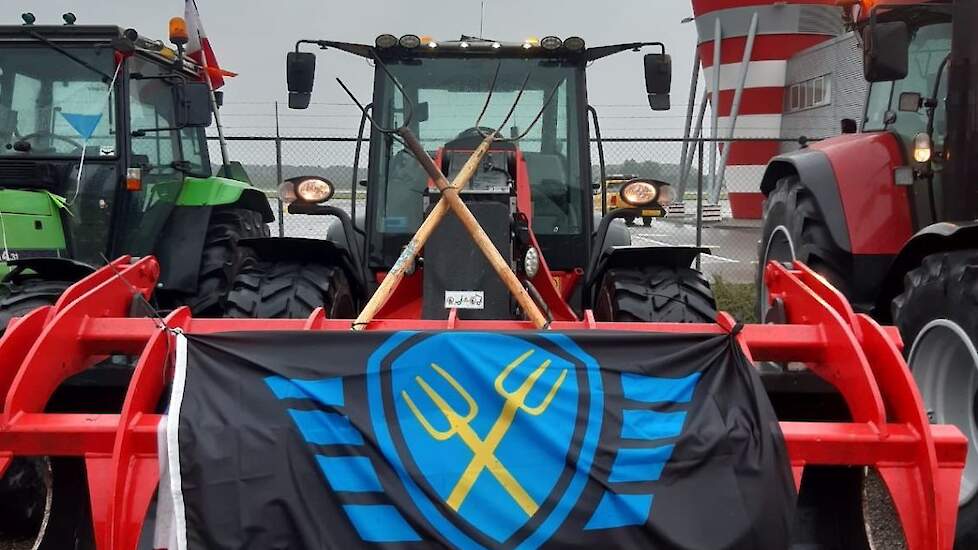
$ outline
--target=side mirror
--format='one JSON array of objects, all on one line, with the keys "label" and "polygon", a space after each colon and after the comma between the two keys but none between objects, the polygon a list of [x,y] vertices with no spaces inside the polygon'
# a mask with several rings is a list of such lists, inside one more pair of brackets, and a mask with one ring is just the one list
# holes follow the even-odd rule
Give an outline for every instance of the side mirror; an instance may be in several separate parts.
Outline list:
[{"label": "side mirror", "polygon": [[651,109],[656,111],[669,110],[671,105],[670,98],[672,72],[670,55],[664,54],[648,54],[644,56],[644,63],[646,87]]},{"label": "side mirror", "polygon": [[208,127],[212,124],[211,91],[206,83],[188,81],[173,87],[175,115],[175,124],[178,128],[191,127]]},{"label": "side mirror", "polygon": [[849,118],[845,118],[841,120],[841,134],[854,134],[858,132],[858,128],[857,123],[854,119]]},{"label": "side mirror", "polygon": [[305,109],[309,106],[315,78],[316,57],[314,53],[306,52],[289,52],[287,56],[287,83],[289,95],[289,109]]},{"label": "side mirror", "polygon": [[898,106],[899,112],[918,112],[923,102],[923,98],[922,94],[914,92],[902,92],[899,98]]},{"label": "side mirror", "polygon": [[900,80],[908,76],[910,32],[907,23],[902,21],[879,23],[873,21],[864,32],[864,40],[866,45],[864,49],[864,75],[866,80],[870,82],[886,82]]}]

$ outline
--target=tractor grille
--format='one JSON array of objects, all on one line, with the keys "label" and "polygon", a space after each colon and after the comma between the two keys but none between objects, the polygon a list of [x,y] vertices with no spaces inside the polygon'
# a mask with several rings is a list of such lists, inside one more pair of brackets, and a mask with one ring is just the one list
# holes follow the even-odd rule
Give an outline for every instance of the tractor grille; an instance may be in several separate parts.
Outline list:
[{"label": "tractor grille", "polygon": [[0,187],[5,186],[14,186],[29,185],[35,178],[35,164],[31,162],[25,162],[14,161],[10,162],[0,162]]},{"label": "tractor grille", "polygon": [[17,188],[42,188],[49,189],[53,188],[58,180],[56,167],[49,164],[29,161],[0,161],[0,187]]}]

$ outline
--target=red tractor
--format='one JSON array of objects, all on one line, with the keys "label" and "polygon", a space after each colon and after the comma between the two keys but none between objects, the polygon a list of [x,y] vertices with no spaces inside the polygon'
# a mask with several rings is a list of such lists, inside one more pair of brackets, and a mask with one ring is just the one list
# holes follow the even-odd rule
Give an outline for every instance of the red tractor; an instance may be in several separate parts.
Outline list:
[{"label": "red tractor", "polygon": [[[908,362],[934,422],[956,424],[971,440],[964,479],[961,486],[957,547],[974,549],[978,543],[978,428],[975,394],[978,389],[978,212],[978,85],[978,42],[972,33],[978,21],[978,4],[970,0],[906,1],[846,0],[846,16],[863,40],[865,78],[872,84],[861,129],[772,159],[760,186],[767,199],[759,255],[762,267],[769,261],[803,261],[844,293],[859,311],[871,314],[877,321],[897,325],[905,342]],[[763,272],[758,279],[760,313],[765,320],[777,321],[782,308],[763,286]],[[852,121],[843,121],[843,128],[856,128]]]}]

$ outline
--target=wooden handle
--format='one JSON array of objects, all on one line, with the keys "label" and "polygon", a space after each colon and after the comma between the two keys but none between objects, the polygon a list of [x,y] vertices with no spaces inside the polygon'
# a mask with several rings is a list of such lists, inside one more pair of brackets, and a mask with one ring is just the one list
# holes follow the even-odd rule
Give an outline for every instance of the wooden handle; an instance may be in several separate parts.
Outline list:
[{"label": "wooden handle", "polygon": [[[507,261],[503,258],[486,233],[459,196],[459,188],[450,184],[409,129],[403,128],[398,131],[408,148],[420,162],[422,166],[443,193],[438,205],[447,202],[492,267],[521,307],[531,322],[538,328],[547,327],[548,321],[521,283]],[[463,168],[463,172],[474,162],[475,166],[471,166],[474,172],[484,153],[477,158],[475,152]],[[490,140],[494,138],[494,132],[485,139]],[[486,144],[485,140],[480,146]]]},{"label": "wooden handle", "polygon": [[[448,212],[450,208],[448,201],[439,201],[426,218],[394,264],[355,321],[352,328],[361,331],[371,321],[387,302],[403,278],[406,270],[413,262],[417,254],[423,247],[434,230]],[[488,151],[496,134],[492,134],[485,139],[472,154],[450,186],[461,190],[476,172],[482,159]],[[433,179],[437,182],[441,179],[447,187],[447,182],[422,147],[422,156],[417,158],[427,172],[424,160],[426,159],[438,177]],[[412,140],[417,143],[416,137]]]}]

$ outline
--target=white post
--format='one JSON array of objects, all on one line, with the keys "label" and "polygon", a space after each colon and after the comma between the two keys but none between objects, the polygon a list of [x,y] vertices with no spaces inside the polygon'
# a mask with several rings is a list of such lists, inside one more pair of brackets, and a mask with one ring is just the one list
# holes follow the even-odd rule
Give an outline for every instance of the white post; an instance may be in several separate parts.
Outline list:
[{"label": "white post", "polygon": [[[755,11],[752,19],[740,70],[738,85],[735,92],[730,117],[731,121],[728,136],[729,140],[734,139],[736,125],[751,60],[758,24],[758,15]],[[712,201],[714,204],[718,202],[730,153],[731,142],[726,140],[718,171],[717,185],[713,189]]]},{"label": "white post", "polygon": [[[719,107],[721,64],[721,52],[722,30],[720,20],[718,17],[715,22],[715,31],[713,73],[713,82],[711,100],[712,119],[711,128],[711,138],[717,138],[719,131]],[[711,156],[710,161],[711,189],[719,184],[716,178],[717,156],[717,143],[710,143]]]},{"label": "white post", "polygon": [[[692,137],[693,140],[699,140],[703,134],[703,128],[706,108],[709,97],[709,89],[704,88],[697,119]],[[682,172],[683,192],[688,184],[689,176],[691,172],[694,157],[693,152],[693,147],[690,147],[689,154],[687,155],[685,164],[681,168]],[[701,145],[697,150],[702,151],[705,150]],[[683,196],[681,192],[678,196]]]},{"label": "white post", "polygon": [[699,69],[700,60],[699,59],[698,50],[694,57],[694,61],[692,71],[692,76],[688,101],[686,118],[684,132],[684,138],[680,162],[681,170],[678,196],[683,197],[686,189],[688,174],[685,169],[690,151],[690,143],[689,141],[692,123],[694,105],[698,85]]}]

